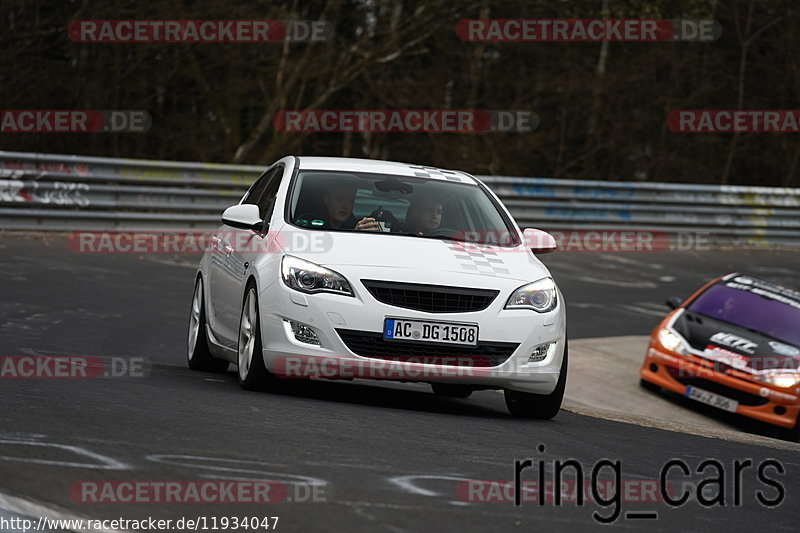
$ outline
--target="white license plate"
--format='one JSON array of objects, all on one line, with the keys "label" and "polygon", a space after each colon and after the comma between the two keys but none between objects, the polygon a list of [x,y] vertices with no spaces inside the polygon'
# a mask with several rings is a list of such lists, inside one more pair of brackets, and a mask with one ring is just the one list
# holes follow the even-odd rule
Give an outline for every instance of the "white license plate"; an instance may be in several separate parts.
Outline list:
[{"label": "white license plate", "polygon": [[688,386],[684,394],[687,397],[696,401],[730,412],[735,412],[738,405],[738,402],[729,398],[701,389],[694,387]]},{"label": "white license plate", "polygon": [[383,336],[384,340],[404,340],[446,344],[476,346],[478,339],[478,326],[471,324],[412,320],[386,317],[384,323]]}]

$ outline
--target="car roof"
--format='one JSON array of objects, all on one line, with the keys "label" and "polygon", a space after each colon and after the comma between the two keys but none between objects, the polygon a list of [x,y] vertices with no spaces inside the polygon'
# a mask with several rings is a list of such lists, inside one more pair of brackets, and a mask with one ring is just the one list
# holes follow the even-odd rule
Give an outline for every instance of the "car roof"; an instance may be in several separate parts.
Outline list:
[{"label": "car roof", "polygon": [[303,156],[297,158],[299,170],[317,170],[348,171],[427,178],[440,180],[475,184],[477,180],[473,176],[461,171],[441,169],[434,167],[382,160],[336,157],[309,157]]}]

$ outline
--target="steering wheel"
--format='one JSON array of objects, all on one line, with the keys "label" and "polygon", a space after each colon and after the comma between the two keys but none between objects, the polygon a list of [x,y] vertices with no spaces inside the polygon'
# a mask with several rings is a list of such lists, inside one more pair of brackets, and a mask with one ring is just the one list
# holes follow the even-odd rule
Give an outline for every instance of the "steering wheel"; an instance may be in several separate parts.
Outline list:
[{"label": "steering wheel", "polygon": [[433,237],[452,237],[456,232],[456,230],[450,228],[440,227],[424,234],[424,236]]}]

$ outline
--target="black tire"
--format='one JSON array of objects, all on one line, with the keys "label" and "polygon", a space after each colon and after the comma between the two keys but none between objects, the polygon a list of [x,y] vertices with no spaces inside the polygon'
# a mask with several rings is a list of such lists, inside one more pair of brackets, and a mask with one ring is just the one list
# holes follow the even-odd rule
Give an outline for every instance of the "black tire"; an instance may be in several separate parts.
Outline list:
[{"label": "black tire", "polygon": [[645,380],[641,377],[639,381],[639,386],[644,389],[653,392],[660,392],[661,388],[661,387],[657,385]]},{"label": "black tire", "polygon": [[460,398],[467,398],[472,394],[473,390],[470,386],[448,383],[431,383],[431,387],[434,394],[441,397]]},{"label": "black tire", "polygon": [[551,419],[556,416],[560,409],[564,394],[566,384],[568,365],[568,347],[565,343],[564,354],[560,370],[560,375],[555,388],[552,393],[545,395],[535,394],[509,390],[504,391],[506,406],[511,415],[516,417],[536,419]]},{"label": "black tire", "polygon": [[[222,373],[226,371],[229,365],[228,361],[220,359],[214,358],[209,347],[206,330],[206,319],[204,289],[202,278],[198,276],[193,294],[192,305],[190,309],[189,330],[187,337],[187,360],[189,368],[193,370],[218,373]],[[192,345],[192,331],[195,319],[197,322],[197,331],[193,346]],[[199,297],[199,310],[195,310],[195,302]],[[195,316],[195,311],[199,311],[199,315]]]},{"label": "black tire", "polygon": [[[243,300],[242,311],[240,316],[239,337],[239,345],[242,341],[242,321],[245,316],[246,307],[248,304],[248,296],[254,297],[255,311],[253,349],[253,353],[248,367],[243,375],[241,360],[241,354],[237,359],[239,363],[237,371],[238,380],[242,388],[246,390],[257,391],[263,391],[268,389],[274,382],[276,378],[266,368],[263,360],[260,323],[260,313],[258,303],[258,299],[255,284],[251,282],[247,286]],[[237,353],[242,354],[242,347],[237,344]]]}]

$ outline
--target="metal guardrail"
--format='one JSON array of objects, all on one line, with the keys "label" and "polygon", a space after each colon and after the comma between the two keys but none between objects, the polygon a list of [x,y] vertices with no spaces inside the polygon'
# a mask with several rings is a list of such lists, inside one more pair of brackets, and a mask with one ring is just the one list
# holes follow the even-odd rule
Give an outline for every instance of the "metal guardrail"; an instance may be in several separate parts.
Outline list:
[{"label": "metal guardrail", "polygon": [[224,208],[237,202],[264,168],[257,166],[230,165],[25,153],[0,151],[0,229],[39,230],[142,230],[203,229],[216,227]]},{"label": "metal guardrail", "polygon": [[[213,228],[218,224],[221,210],[237,201],[264,167],[254,166],[89,157],[0,151],[0,229],[39,230],[160,230]],[[533,226],[547,230],[629,229],[663,231],[667,233],[695,232],[705,234],[711,242],[737,244],[800,245],[800,189],[761,187],[619,182],[492,176],[479,176],[506,204],[521,226]]]}]

